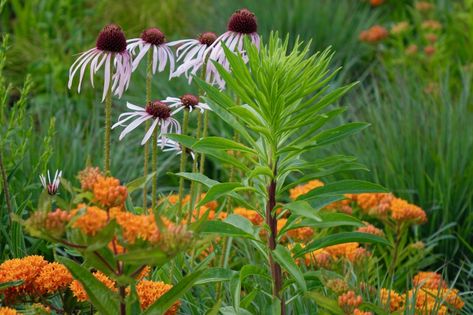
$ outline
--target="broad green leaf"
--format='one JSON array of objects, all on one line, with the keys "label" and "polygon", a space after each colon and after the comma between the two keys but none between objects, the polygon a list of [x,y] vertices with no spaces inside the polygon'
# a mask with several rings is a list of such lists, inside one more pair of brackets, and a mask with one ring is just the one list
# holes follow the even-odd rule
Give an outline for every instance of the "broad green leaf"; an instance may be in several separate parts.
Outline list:
[{"label": "broad green leaf", "polygon": [[240,143],[236,142],[232,140],[221,137],[206,137],[196,142],[192,147],[192,149],[198,152],[203,152],[207,153],[207,150],[231,150],[245,152],[255,154],[255,150],[251,149]]},{"label": "broad green leaf", "polygon": [[299,216],[308,218],[320,222],[322,221],[318,213],[318,209],[316,209],[312,208],[310,204],[306,201],[300,200],[299,201],[295,201],[287,204],[282,208],[288,209],[294,214]]},{"label": "broad green leaf", "polygon": [[267,176],[272,179],[273,177],[273,173],[271,169],[269,167],[265,166],[256,166],[250,173],[247,177],[252,178],[261,175]]},{"label": "broad green leaf", "polygon": [[326,196],[348,194],[354,194],[371,192],[372,193],[383,193],[388,191],[385,188],[377,184],[365,181],[359,180],[343,180],[332,183],[329,183],[323,186],[317,188],[304,195],[299,196],[296,200],[310,200],[322,196]]},{"label": "broad green leaf", "polygon": [[259,228],[254,226],[248,219],[244,217],[239,215],[232,214],[226,217],[224,221],[224,222],[230,224],[247,233],[253,235],[254,239],[259,239],[259,235],[258,234]]},{"label": "broad green leaf", "polygon": [[271,277],[270,277],[266,268],[262,266],[256,265],[252,265],[248,264],[243,266],[240,270],[240,280],[243,284],[243,282],[247,277],[252,276],[260,276],[265,278],[271,280]]},{"label": "broad green leaf", "polygon": [[275,260],[293,277],[300,288],[303,292],[307,291],[307,288],[304,276],[292,257],[288,249],[278,244],[276,248],[272,253]]},{"label": "broad green leaf", "polygon": [[117,258],[122,261],[129,263],[138,265],[140,264],[144,264],[156,266],[160,266],[166,263],[169,259],[166,253],[159,248],[150,248],[146,249],[133,250],[123,254],[118,255]]},{"label": "broad green leaf", "polygon": [[[340,140],[344,138],[354,134],[368,127],[369,124],[357,122],[349,123],[344,125],[327,130],[323,131],[312,139],[316,141],[313,145],[318,147],[324,145],[330,144]],[[306,144],[311,145],[311,142]]]},{"label": "broad green leaf", "polygon": [[366,233],[354,232],[342,232],[340,233],[334,234],[318,239],[314,240],[308,244],[302,251],[297,252],[295,257],[300,257],[307,253],[323,248],[339,244],[352,242],[367,243],[382,244],[380,245],[392,246],[385,238]]},{"label": "broad green leaf", "polygon": [[170,139],[178,142],[187,148],[190,148],[195,144],[197,140],[191,136],[179,134],[166,134],[166,137]]},{"label": "broad green leaf", "polygon": [[195,283],[199,279],[203,272],[201,269],[200,271],[196,271],[188,275],[182,279],[167,292],[163,295],[154,303],[143,312],[142,315],[164,314],[167,310],[189,290]]},{"label": "broad green leaf", "polygon": [[250,187],[246,187],[241,185],[240,183],[232,182],[228,182],[226,183],[222,183],[216,184],[211,187],[210,188],[205,195],[205,197],[198,203],[196,207],[199,207],[213,200],[215,200],[222,196],[226,195],[238,188],[241,189],[250,189]]},{"label": "broad green leaf", "polygon": [[18,286],[20,285],[25,281],[21,280],[16,280],[18,281],[14,281],[4,282],[0,283],[0,290],[3,290],[8,288]]},{"label": "broad green leaf", "polygon": [[195,283],[196,285],[216,282],[229,281],[235,273],[234,271],[225,268],[221,268],[215,267],[216,268],[211,268],[207,269],[203,272],[201,276]]},{"label": "broad green leaf", "polygon": [[182,172],[174,174],[177,176],[182,177],[183,177],[189,180],[200,183],[204,185],[209,188],[217,184],[219,184],[219,182],[211,179],[204,175],[199,173]]},{"label": "broad green leaf", "polygon": [[252,239],[256,239],[252,234],[245,231],[231,224],[221,221],[214,220],[216,221],[208,221],[203,223],[201,227],[200,232],[204,234],[216,234],[222,236],[240,237]]},{"label": "broad green leaf", "polygon": [[137,178],[126,184],[127,190],[129,194],[134,191],[138,189],[140,189],[144,187],[144,185],[150,181],[154,175],[155,172],[152,172],[151,174]]},{"label": "broad green leaf", "polygon": [[311,291],[306,293],[307,296],[316,302],[319,307],[329,310],[331,312],[336,315],[344,315],[345,313],[340,307],[338,304],[337,300],[329,298],[320,293],[315,291]]},{"label": "broad green leaf", "polygon": [[59,262],[65,265],[69,270],[75,279],[79,280],[87,293],[89,299],[96,309],[102,314],[109,315],[107,314],[114,315],[119,314],[119,299],[118,295],[93,276],[91,272],[70,259],[63,257],[58,257]]}]

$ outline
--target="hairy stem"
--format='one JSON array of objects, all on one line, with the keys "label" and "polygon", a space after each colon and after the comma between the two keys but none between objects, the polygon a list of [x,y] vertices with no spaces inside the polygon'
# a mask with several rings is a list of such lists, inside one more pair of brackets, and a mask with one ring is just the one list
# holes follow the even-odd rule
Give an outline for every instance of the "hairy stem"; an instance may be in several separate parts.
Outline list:
[{"label": "hairy stem", "polygon": [[0,172],[2,179],[2,183],[4,195],[8,212],[9,224],[11,225],[12,221],[12,217],[13,209],[11,203],[8,185],[8,181],[6,173],[6,170],[3,161],[3,154],[0,150]]},{"label": "hairy stem", "polygon": [[[152,54],[148,53],[147,67],[146,88],[146,105],[151,102],[151,93],[152,71]],[[144,174],[143,174],[146,179],[148,173],[149,145],[148,141],[144,145],[144,162],[143,166]],[[143,188],[143,208],[146,214],[147,212],[147,182],[145,181]],[[148,120],[146,123],[146,131],[150,128],[150,123]]]},{"label": "hairy stem", "polygon": [[[189,218],[188,222],[191,224],[194,205],[199,198],[199,195],[195,194],[197,188],[198,191],[198,189],[197,184],[193,181],[191,182],[190,193],[190,197]],[[202,123],[202,114],[199,110],[198,113],[197,121],[196,140],[200,139],[201,135]],[[197,162],[198,160],[198,156],[196,152],[194,152],[194,158],[192,168],[192,172],[195,173],[198,171],[198,166]]]},{"label": "hairy stem", "polygon": [[395,234],[396,232],[395,241],[393,255],[390,266],[389,265],[388,274],[391,279],[393,275],[395,270],[398,258],[399,250],[401,239],[401,228],[400,224],[396,224],[396,229]]},{"label": "hairy stem", "polygon": [[[180,176],[179,185],[179,207],[178,216],[180,217],[182,213],[183,204],[184,184],[184,178]],[[185,146],[181,143],[181,150],[182,150],[180,162],[180,173],[185,172],[187,154],[187,150]],[[183,135],[187,135],[188,125],[189,111],[186,107],[184,110],[183,122],[182,127],[182,133]]]},{"label": "hairy stem", "polygon": [[111,126],[111,122],[112,100],[112,84],[109,84],[109,88],[105,101],[105,130],[104,149],[105,153],[104,160],[104,166],[105,174],[109,175],[110,173],[110,158]]},{"label": "hairy stem", "polygon": [[152,179],[152,207],[153,211],[156,206],[157,200],[157,173],[158,163],[157,159],[158,151],[158,142],[157,144],[158,136],[158,128],[155,128],[154,132],[153,133],[151,142],[152,150],[152,170],[153,174]]}]

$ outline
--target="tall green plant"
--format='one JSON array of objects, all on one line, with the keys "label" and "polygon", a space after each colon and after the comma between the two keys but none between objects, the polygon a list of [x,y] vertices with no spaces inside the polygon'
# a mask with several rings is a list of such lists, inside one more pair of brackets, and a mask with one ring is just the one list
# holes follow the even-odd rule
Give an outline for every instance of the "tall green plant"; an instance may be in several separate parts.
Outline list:
[{"label": "tall green plant", "polygon": [[[286,191],[297,183],[288,183],[286,179],[290,173],[304,174],[301,181],[328,175],[343,170],[359,169],[360,165],[334,156],[308,162],[302,158],[306,155],[317,155],[323,147],[353,134],[366,127],[365,123],[350,123],[329,129],[323,129],[324,125],[342,113],[343,109],[328,108],[354,85],[353,84],[332,89],[329,83],[336,73],[329,70],[331,55],[329,50],[309,56],[309,46],[297,40],[292,50],[288,50],[289,37],[282,41],[274,33],[259,51],[247,41],[245,47],[247,55],[241,57],[226,50],[231,72],[216,64],[220,74],[227,84],[226,93],[199,80],[199,84],[207,94],[207,101],[214,112],[240,135],[240,142],[219,137],[207,137],[197,140],[177,135],[173,137],[195,150],[234,166],[246,175],[241,182],[217,183],[199,174],[183,173],[178,175],[202,182],[210,188],[197,207],[221,196],[229,194],[238,202],[257,210],[265,219],[263,237],[254,231],[246,220],[236,215],[231,215],[223,222],[211,222],[203,227],[204,232],[251,238],[256,247],[266,253],[272,281],[272,312],[286,314],[285,292],[288,288],[283,270],[287,272],[301,292],[307,292],[307,287],[303,274],[292,258],[289,250],[279,244],[287,231],[303,226],[318,226],[323,219],[317,214],[324,205],[343,198],[343,194],[369,191],[376,192],[384,191],[383,187],[366,182],[349,180],[332,183],[312,191],[294,202],[284,203]],[[352,241],[385,243],[384,239],[361,233],[340,233],[309,242],[305,248],[292,253],[297,257],[321,247]],[[244,154],[252,163],[251,168],[226,151],[237,151]],[[236,191],[247,190],[255,195],[248,204]],[[290,214],[286,224],[278,231],[278,219],[285,214]],[[241,101],[243,105],[238,105],[230,95]],[[336,221],[335,226],[344,224]]]}]

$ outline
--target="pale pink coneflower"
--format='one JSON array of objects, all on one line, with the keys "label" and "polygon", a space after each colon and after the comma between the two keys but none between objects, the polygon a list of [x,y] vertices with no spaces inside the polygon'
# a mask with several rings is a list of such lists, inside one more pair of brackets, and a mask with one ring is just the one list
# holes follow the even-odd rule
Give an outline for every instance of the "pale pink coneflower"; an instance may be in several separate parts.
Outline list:
[{"label": "pale pink coneflower", "polygon": [[62,175],[62,171],[56,170],[55,174],[52,180],[50,174],[49,169],[47,172],[47,177],[42,174],[39,176],[40,178],[41,183],[44,189],[47,190],[48,194],[52,196],[56,194],[59,188],[60,182]]},{"label": "pale pink coneflower", "polygon": [[225,86],[225,82],[219,75],[218,71],[213,62],[216,62],[222,65],[225,70],[230,71],[228,62],[223,48],[223,44],[232,52],[241,54],[246,63],[248,59],[244,50],[244,40],[245,36],[249,37],[251,43],[255,45],[259,50],[260,44],[260,37],[257,32],[257,23],[255,15],[247,9],[241,9],[232,14],[228,22],[227,31],[218,37],[212,45],[207,48],[206,54],[208,54],[208,66],[206,70],[206,81],[216,83],[222,90]]},{"label": "pale pink coneflower", "polygon": [[128,40],[127,50],[134,56],[132,67],[134,72],[143,58],[148,53],[152,54],[152,73],[161,72],[164,70],[169,61],[170,76],[174,71],[175,65],[175,59],[174,54],[170,48],[175,42],[167,43],[165,35],[157,28],[149,28],[142,32],[141,37]]},{"label": "pale pink coneflower", "polygon": [[172,75],[172,77],[178,77],[184,74],[190,84],[194,75],[196,75],[197,71],[202,68],[206,60],[208,53],[207,48],[213,44],[217,38],[216,34],[212,32],[206,32],[199,35],[198,39],[186,39],[173,42],[178,47],[176,50],[177,62],[183,62]]},{"label": "pale pink coneflower", "polygon": [[127,107],[133,111],[127,112],[120,115],[117,123],[112,126],[113,129],[119,126],[125,126],[127,122],[135,118],[136,118],[133,122],[129,123],[119,136],[119,140],[122,140],[124,137],[143,123],[151,119],[153,121],[142,140],[141,145],[143,145],[150,139],[156,127],[160,126],[160,136],[162,140],[161,148],[165,146],[164,145],[168,139],[164,136],[168,133],[181,133],[180,123],[172,117],[173,114],[170,107],[165,103],[156,100],[148,103],[145,108],[140,107],[131,103],[127,103]]},{"label": "pale pink coneflower", "polygon": [[111,24],[104,27],[97,37],[96,43],[96,47],[82,53],[70,68],[69,75],[68,88],[70,89],[72,85],[74,77],[80,69],[79,76],[78,92],[80,93],[82,82],[87,65],[90,67],[90,82],[94,88],[94,83],[93,78],[97,71],[104,67],[104,83],[102,101],[103,102],[111,86],[112,93],[120,97],[128,87],[132,71],[131,64],[131,57],[126,48],[126,39],[124,33],[118,25]]},{"label": "pale pink coneflower", "polygon": [[176,97],[168,97],[162,101],[170,106],[168,107],[175,109],[172,114],[175,114],[185,108],[187,108],[191,113],[193,109],[198,109],[202,113],[206,110],[210,110],[210,108],[207,104],[199,102],[199,97],[195,95],[190,94],[186,94],[178,98]]},{"label": "pale pink coneflower", "polygon": [[[162,139],[158,139],[157,144],[158,142],[158,146],[162,147],[162,151],[164,152],[168,152],[175,151],[177,155],[183,154],[182,153],[182,146],[177,142],[173,140],[169,139],[167,139],[164,143]],[[195,156],[194,152],[190,149],[186,147],[186,152],[190,154],[193,160],[195,160]]]}]

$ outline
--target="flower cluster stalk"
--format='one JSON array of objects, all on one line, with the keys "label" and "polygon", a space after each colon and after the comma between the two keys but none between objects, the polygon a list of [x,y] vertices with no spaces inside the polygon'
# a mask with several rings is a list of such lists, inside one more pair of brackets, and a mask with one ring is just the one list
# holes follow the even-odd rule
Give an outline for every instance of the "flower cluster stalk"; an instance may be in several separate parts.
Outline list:
[{"label": "flower cluster stalk", "polygon": [[[189,209],[188,222],[190,223],[192,222],[192,218],[194,205],[199,198],[199,190],[197,186],[199,186],[193,181],[191,182],[190,193],[191,198],[190,201],[190,205]],[[197,122],[196,139],[200,139],[202,130],[202,113],[198,110]],[[194,152],[195,156],[193,161],[192,170],[193,173],[197,173],[198,169],[198,157],[199,157],[196,152],[195,154]],[[195,195],[196,189],[198,194],[196,194]]]},{"label": "flower cluster stalk", "polygon": [[106,96],[105,103],[105,130],[104,149],[105,153],[104,160],[104,168],[105,174],[109,175],[110,173],[110,153],[111,131],[111,122],[112,100],[112,84],[109,84],[109,89]]},{"label": "flower cluster stalk", "polygon": [[158,136],[158,128],[156,128],[153,133],[151,141],[152,151],[152,174],[153,172],[152,181],[152,209],[154,210],[156,206],[157,200],[157,172],[158,164],[157,160],[158,150],[158,142],[157,144]]},{"label": "flower cluster stalk", "polygon": [[[182,213],[183,204],[184,186],[184,179],[185,178],[181,177],[179,183],[179,207],[178,216],[180,217]],[[180,162],[180,173],[185,172],[186,164],[187,153],[185,152],[187,151],[186,147],[182,144],[181,143],[182,149],[182,150]],[[182,129],[182,134],[185,135],[187,134],[188,126],[189,113],[189,109],[185,107],[184,111]]]},{"label": "flower cluster stalk", "polygon": [[3,154],[0,150],[0,174],[2,178],[2,183],[4,195],[5,200],[9,215],[8,216],[10,225],[12,223],[11,220],[12,220],[11,216],[13,212],[13,209],[11,203],[9,191],[8,186],[8,181],[3,161]]}]

